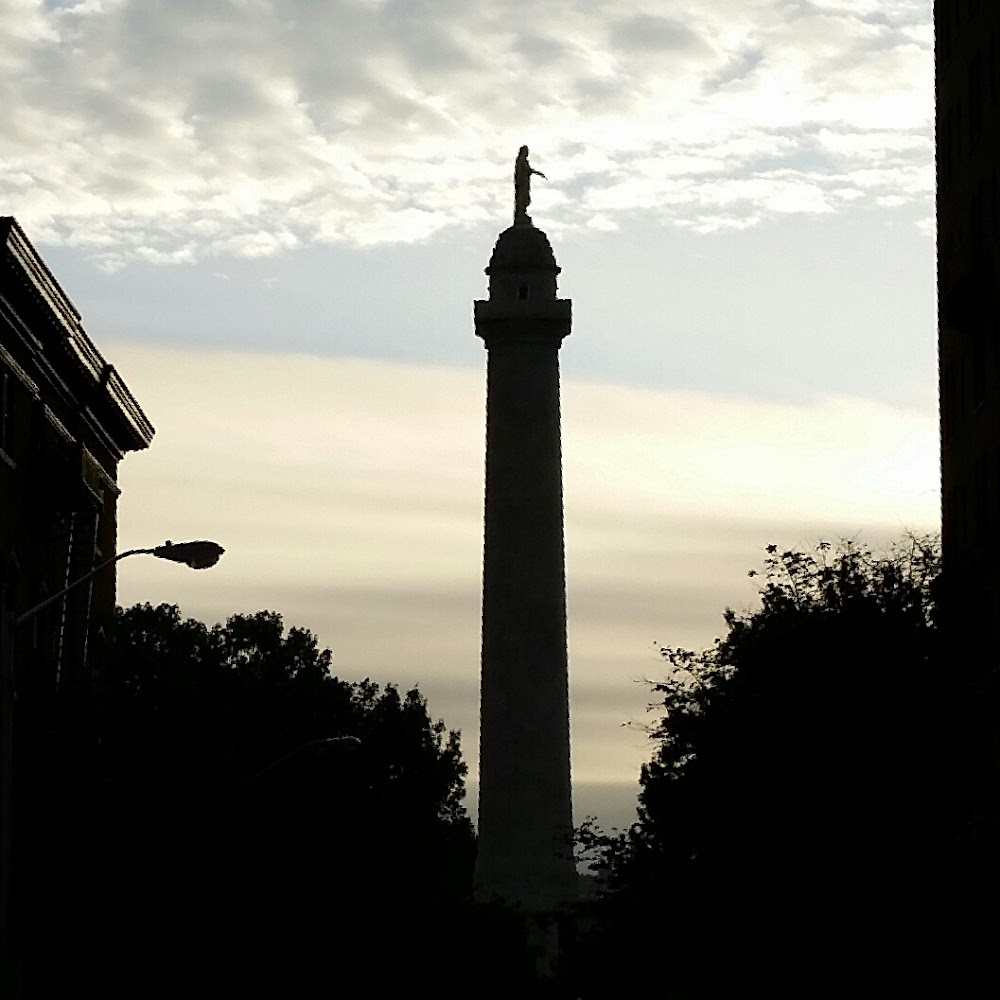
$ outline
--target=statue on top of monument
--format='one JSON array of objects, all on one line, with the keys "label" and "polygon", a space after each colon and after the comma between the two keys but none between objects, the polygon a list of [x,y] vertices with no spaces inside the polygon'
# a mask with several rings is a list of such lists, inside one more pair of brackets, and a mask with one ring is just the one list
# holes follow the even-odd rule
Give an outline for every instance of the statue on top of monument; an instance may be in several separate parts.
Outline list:
[{"label": "statue on top of monument", "polygon": [[525,144],[520,149],[516,160],[514,174],[515,196],[514,225],[532,225],[531,219],[527,214],[527,209],[530,203],[530,183],[531,175],[535,174],[547,180],[545,174],[532,168],[528,161],[529,149]]}]

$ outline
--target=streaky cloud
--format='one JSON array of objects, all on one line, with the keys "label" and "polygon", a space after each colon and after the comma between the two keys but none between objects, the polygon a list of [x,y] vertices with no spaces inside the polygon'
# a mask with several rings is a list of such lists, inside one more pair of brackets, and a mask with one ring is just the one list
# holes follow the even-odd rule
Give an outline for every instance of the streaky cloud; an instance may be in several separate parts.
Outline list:
[{"label": "streaky cloud", "polygon": [[[119,602],[180,603],[184,612],[210,621],[265,608],[283,613],[287,624],[311,628],[332,649],[340,676],[420,685],[436,714],[463,731],[465,751],[474,766],[477,737],[483,466],[483,372],[349,359],[160,348],[123,343],[105,345],[159,429],[151,449],[122,463],[119,544],[122,548],[187,537],[216,537],[227,549],[226,558],[209,576],[135,559],[121,566]],[[566,531],[575,772],[578,780],[630,784],[649,749],[627,722],[643,720],[650,692],[640,681],[660,671],[657,642],[701,648],[720,632],[724,607],[753,607],[758,591],[746,571],[760,566],[766,544],[798,545],[860,534],[873,543],[937,524],[937,431],[933,418],[914,408],[840,396],[801,404],[752,401],[673,390],[645,390],[567,380],[564,385]]]}]

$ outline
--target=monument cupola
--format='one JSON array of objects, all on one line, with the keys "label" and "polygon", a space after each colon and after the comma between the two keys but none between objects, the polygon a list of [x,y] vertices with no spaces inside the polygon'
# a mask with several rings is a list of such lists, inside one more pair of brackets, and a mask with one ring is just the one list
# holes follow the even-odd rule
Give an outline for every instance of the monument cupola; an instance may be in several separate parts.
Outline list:
[{"label": "monument cupola", "polygon": [[545,233],[532,225],[516,224],[501,233],[496,243],[489,265],[484,271],[489,277],[489,300],[496,302],[555,300],[557,295],[557,276],[560,272],[550,243]]}]

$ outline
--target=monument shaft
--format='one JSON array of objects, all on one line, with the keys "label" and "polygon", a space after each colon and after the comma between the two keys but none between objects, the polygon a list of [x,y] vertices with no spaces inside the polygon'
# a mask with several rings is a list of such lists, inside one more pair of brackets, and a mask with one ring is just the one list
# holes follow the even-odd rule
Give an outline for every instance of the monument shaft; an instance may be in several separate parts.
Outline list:
[{"label": "monument shaft", "polygon": [[522,222],[501,233],[489,267],[490,298],[475,304],[476,331],[487,347],[487,418],[481,705],[479,844],[476,879],[479,896],[496,896],[536,912],[557,910],[576,897],[576,874],[571,847],[572,819],[559,378],[559,348],[571,325],[571,302],[555,298],[558,268],[544,232]]}]

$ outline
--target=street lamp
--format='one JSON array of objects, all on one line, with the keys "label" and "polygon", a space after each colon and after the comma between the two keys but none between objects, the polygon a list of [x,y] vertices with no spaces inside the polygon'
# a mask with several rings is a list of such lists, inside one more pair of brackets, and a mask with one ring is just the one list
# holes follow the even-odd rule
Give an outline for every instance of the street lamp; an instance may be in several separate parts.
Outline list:
[{"label": "street lamp", "polygon": [[204,569],[215,565],[226,550],[214,541],[197,540],[175,544],[169,541],[155,547],[130,549],[104,561],[63,589],[21,614],[15,615],[7,599],[7,588],[3,588],[0,609],[0,991],[7,997],[14,992],[11,945],[11,911],[10,907],[12,824],[11,820],[13,772],[12,768],[14,692],[14,633],[16,628],[34,619],[38,614],[76,588],[107,568],[131,556],[145,554],[184,564],[194,569]]},{"label": "street lamp", "polygon": [[251,780],[255,780],[307,749],[310,749],[335,743],[349,743],[361,746],[362,740],[350,734],[309,740],[268,764],[253,775]]},{"label": "street lamp", "polygon": [[156,557],[185,564],[194,569],[204,569],[215,565],[225,551],[223,547],[214,541],[193,541],[174,544],[169,540],[161,545],[151,548],[137,548],[123,552],[103,562],[65,588],[13,619],[13,626],[19,626],[34,618],[43,610],[63,597],[69,592],[110,566],[128,557],[140,554],[150,554]]}]

